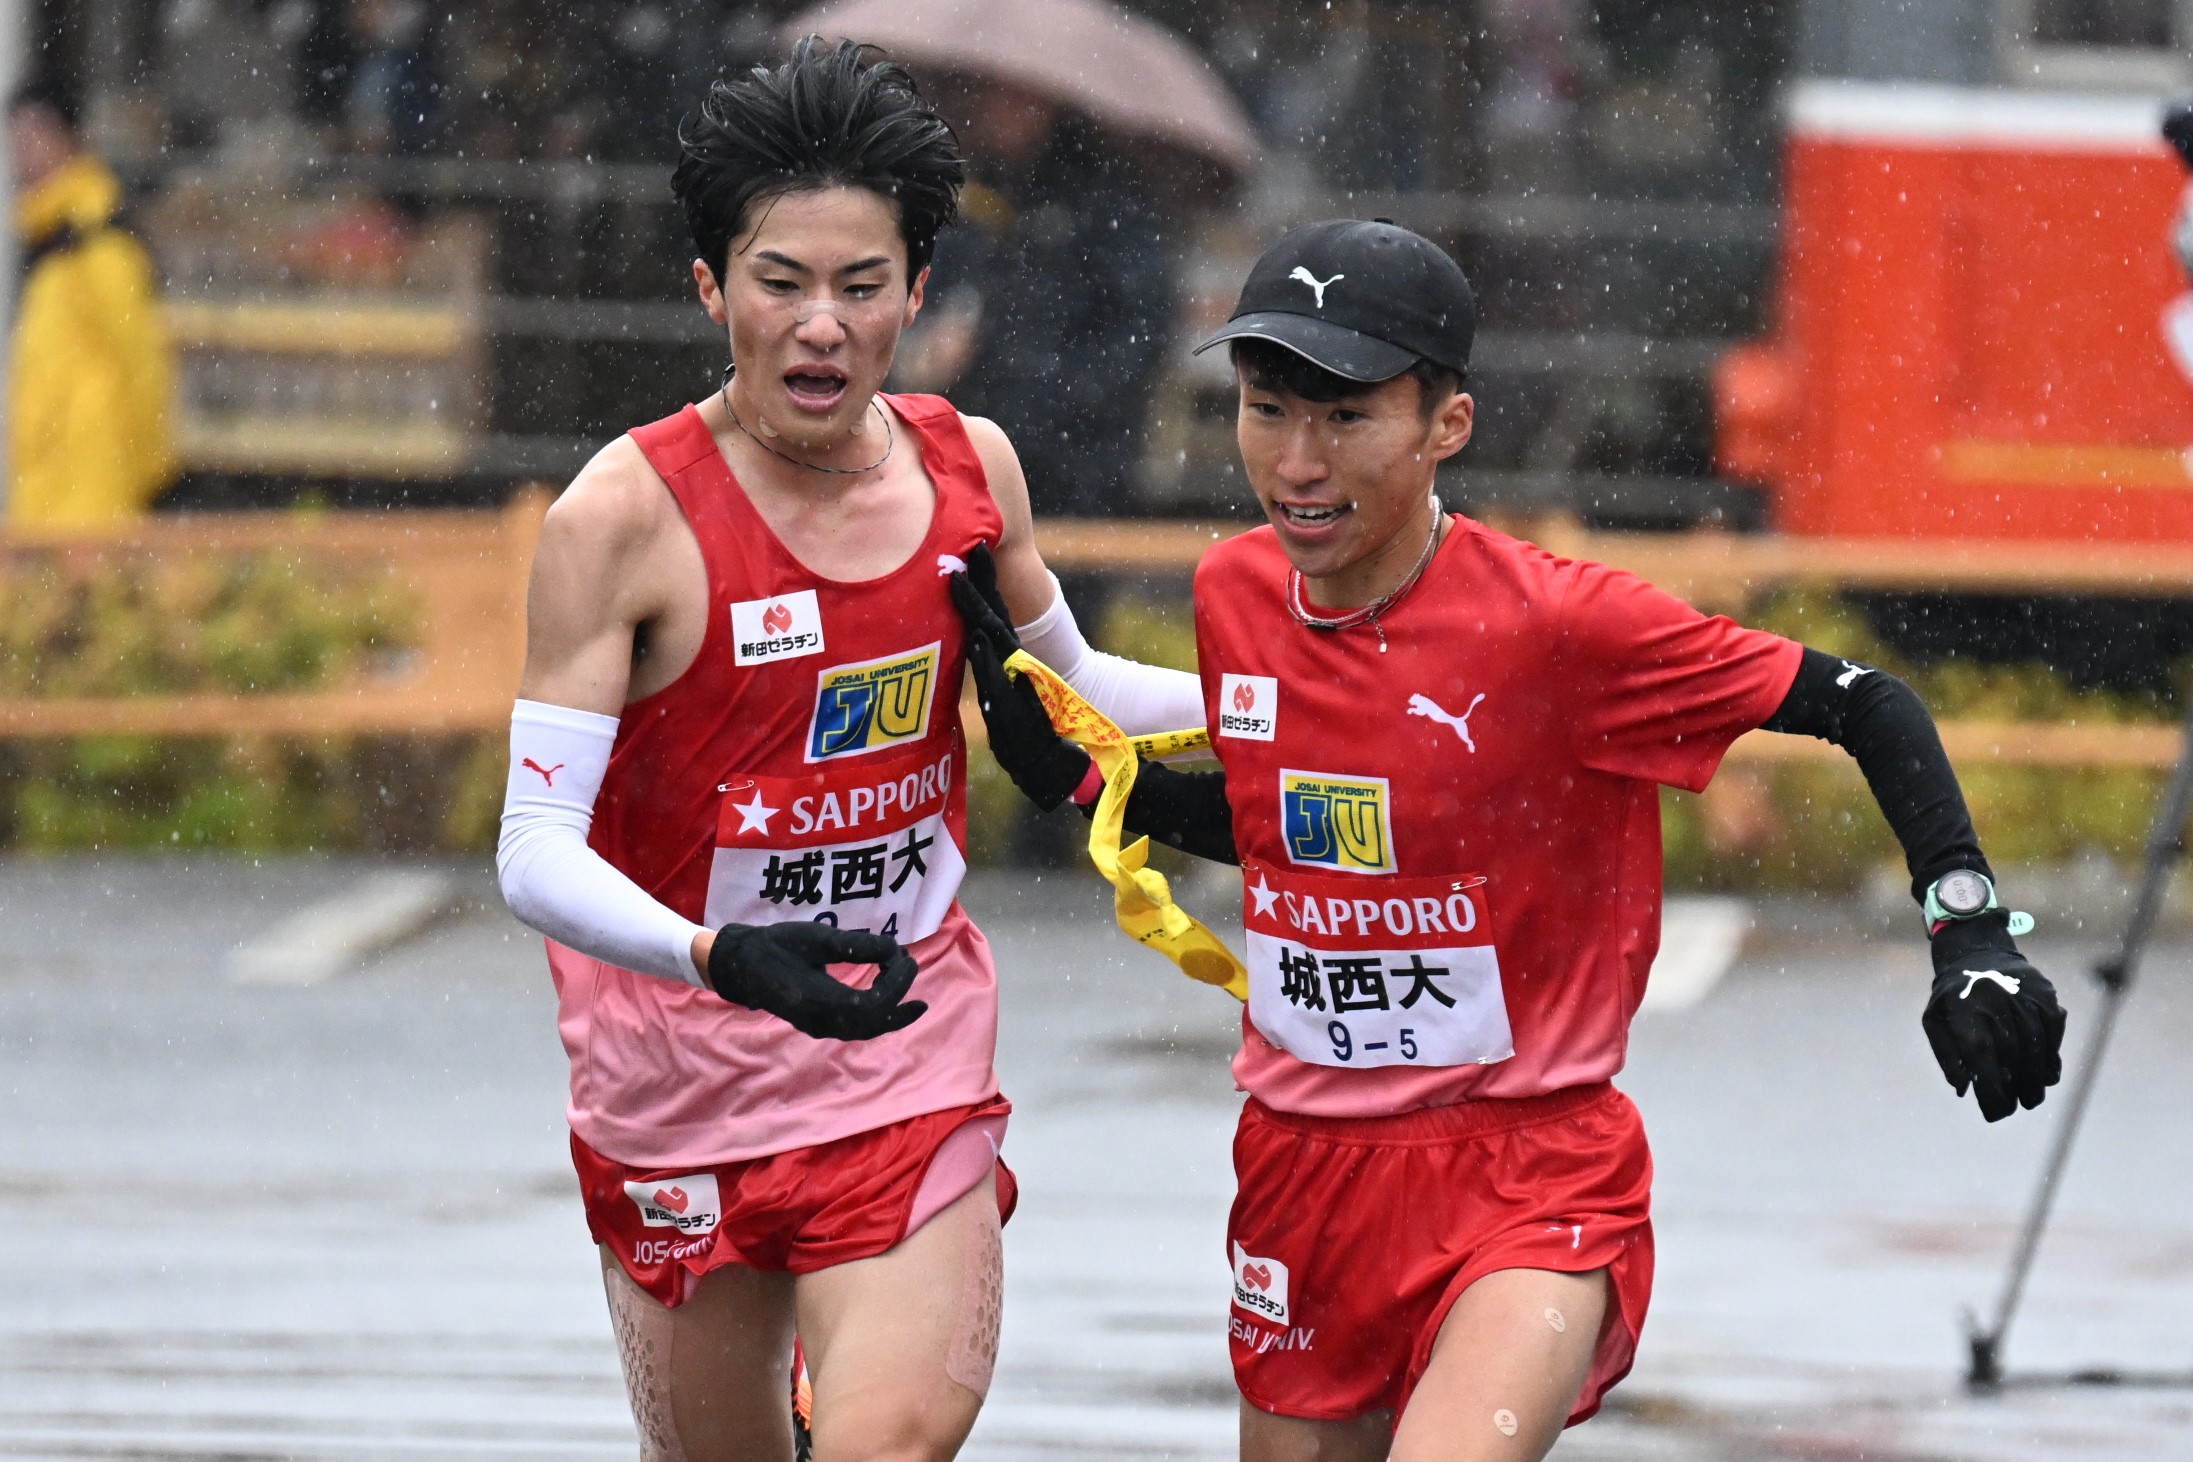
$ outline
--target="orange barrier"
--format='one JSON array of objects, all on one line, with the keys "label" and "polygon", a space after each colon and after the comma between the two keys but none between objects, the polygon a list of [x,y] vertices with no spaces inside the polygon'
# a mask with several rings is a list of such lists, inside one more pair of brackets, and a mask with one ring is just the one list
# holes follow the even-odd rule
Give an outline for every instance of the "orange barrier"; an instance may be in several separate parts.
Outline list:
[{"label": "orange barrier", "polygon": [[1769,487],[1775,528],[1795,534],[2017,539],[2038,544],[2100,540],[2181,544],[2193,538],[2193,392],[2166,352],[2161,316],[2187,285],[2167,242],[2186,170],[2159,136],[2160,102],[2145,97],[1807,81],[1792,88],[1784,173],[1783,245],[1769,337],[1730,352],[1716,373],[1719,466],[1724,473]]}]

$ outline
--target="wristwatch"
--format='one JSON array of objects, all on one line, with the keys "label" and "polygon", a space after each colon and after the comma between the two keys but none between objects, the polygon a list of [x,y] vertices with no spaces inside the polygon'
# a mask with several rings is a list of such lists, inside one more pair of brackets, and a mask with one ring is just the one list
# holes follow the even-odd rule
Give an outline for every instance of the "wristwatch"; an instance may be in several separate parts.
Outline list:
[{"label": "wristwatch", "polygon": [[[1955,869],[1937,879],[1927,890],[1924,900],[1924,916],[1930,935],[1948,922],[1972,919],[2001,907],[1991,879],[1974,869]],[[2035,925],[2032,916],[2022,912],[2012,912],[2009,917],[2009,932],[2014,936],[2030,932]]]}]

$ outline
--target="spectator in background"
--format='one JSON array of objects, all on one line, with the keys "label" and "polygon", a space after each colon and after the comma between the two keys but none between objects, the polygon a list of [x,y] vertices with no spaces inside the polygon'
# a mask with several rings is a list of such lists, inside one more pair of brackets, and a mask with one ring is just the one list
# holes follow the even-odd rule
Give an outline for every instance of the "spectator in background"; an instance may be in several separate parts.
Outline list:
[{"label": "spectator in background", "polygon": [[335,130],[349,150],[370,155],[414,156],[431,151],[441,141],[445,95],[433,61],[433,12],[419,0],[319,0],[308,20],[286,22],[301,31],[298,59],[306,119]]},{"label": "spectator in background", "polygon": [[8,410],[10,476],[5,519],[11,530],[88,528],[128,519],[142,512],[174,478],[176,465],[169,437],[173,367],[157,304],[153,265],[143,246],[115,223],[122,191],[113,173],[81,147],[73,109],[58,92],[33,85],[15,93],[9,108],[10,145],[17,192],[17,226],[23,266],[11,347]]},{"label": "spectator in background", "polygon": [[970,86],[963,128],[974,176],[962,206],[963,225],[939,241],[931,334],[910,344],[909,383],[917,390],[950,390],[966,412],[998,421],[1019,448],[1037,515],[1112,516],[1133,511],[1133,476],[1142,457],[1147,416],[1177,309],[1177,283],[1157,203],[1132,171],[1105,148],[1097,129],[1030,91],[986,80]]},{"label": "spectator in background", "polygon": [[[1027,89],[988,79],[970,83],[960,110],[972,177],[962,197],[960,226],[939,238],[928,321],[908,338],[902,389],[951,393],[964,412],[997,421],[1017,445],[1037,516],[1109,517],[1132,513],[1149,412],[1177,312],[1177,282],[1157,201],[1091,124]],[[1026,807],[1013,837],[1015,859],[1030,866],[1059,866],[1072,862],[1084,833],[1078,817],[1040,812]],[[1068,572],[1058,576],[1067,601],[1094,639],[1102,636],[1110,586],[1098,575]]]},{"label": "spectator in background", "polygon": [[293,118],[284,86],[282,45],[277,40],[277,27],[266,23],[249,0],[174,0],[160,8],[158,41],[148,77],[166,114],[168,144],[182,150],[277,148],[286,145]]}]

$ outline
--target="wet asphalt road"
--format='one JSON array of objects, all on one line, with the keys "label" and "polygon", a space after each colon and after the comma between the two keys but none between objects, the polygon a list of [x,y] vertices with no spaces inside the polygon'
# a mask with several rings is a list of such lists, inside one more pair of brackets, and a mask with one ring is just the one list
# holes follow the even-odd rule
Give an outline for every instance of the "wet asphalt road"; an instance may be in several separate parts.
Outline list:
[{"label": "wet asphalt road", "polygon": [[[474,907],[336,981],[303,990],[232,985],[223,972],[234,949],[298,908],[353,886],[365,865],[341,861],[182,859],[0,863],[0,1456],[70,1458],[606,1458],[632,1455],[631,1434],[564,1143],[561,1055],[539,943],[500,912],[484,869],[456,866]],[[1879,930],[1841,906],[1760,905],[1743,958],[1701,1005],[1640,1020],[1626,1077],[1656,1146],[1659,1282],[1637,1369],[1600,1419],[1568,1435],[1557,1458],[1975,1459],[2193,1457],[2193,1386],[2061,1386],[2049,1378],[2097,1364],[2193,1379],[2193,1062],[2193,944],[2177,936],[2156,950],[2104,1079],[2008,1357],[2017,1385],[1986,1399],[1961,1392],[1960,1306],[1989,1304],[2050,1123],[2027,1116],[1989,1128],[1940,1085],[1918,1027],[1925,957],[1915,929]],[[1228,1276],[1221,1251],[1234,1097],[1224,1067],[1237,1009],[1108,930],[1100,887],[1079,874],[980,878],[968,895],[1004,969],[1003,1080],[1018,1109],[1007,1150],[1025,1189],[1008,1241],[1008,1305],[998,1382],[968,1457],[1231,1457],[1234,1416],[1223,1341]],[[2042,933],[2028,947],[2064,990],[2077,1036],[2098,939]]]}]

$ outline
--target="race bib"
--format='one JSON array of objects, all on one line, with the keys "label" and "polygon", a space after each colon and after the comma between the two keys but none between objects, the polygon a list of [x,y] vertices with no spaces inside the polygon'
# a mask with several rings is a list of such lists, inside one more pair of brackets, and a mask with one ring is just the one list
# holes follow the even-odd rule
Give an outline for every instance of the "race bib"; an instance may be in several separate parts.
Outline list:
[{"label": "race bib", "polygon": [[957,757],[926,750],[845,770],[825,769],[800,777],[735,776],[723,784],[704,921],[714,928],[726,923],[768,924],[803,918],[883,934],[908,945],[938,930],[966,873],[964,859],[946,820]]},{"label": "race bib", "polygon": [[1448,1066],[1497,1063],[1514,1053],[1482,877],[1375,877],[1302,875],[1251,860],[1244,864],[1249,1018],[1269,1042],[1306,1063],[1337,1067]]}]

